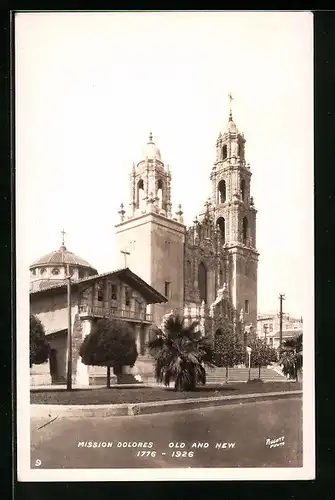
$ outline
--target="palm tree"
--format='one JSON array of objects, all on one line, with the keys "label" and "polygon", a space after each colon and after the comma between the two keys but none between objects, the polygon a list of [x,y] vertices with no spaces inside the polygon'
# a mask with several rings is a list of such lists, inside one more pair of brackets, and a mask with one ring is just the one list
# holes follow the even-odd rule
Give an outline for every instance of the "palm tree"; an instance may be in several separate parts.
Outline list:
[{"label": "palm tree", "polygon": [[279,362],[282,366],[283,373],[290,378],[298,381],[301,377],[302,368],[303,364],[303,346],[302,333],[293,338],[285,340],[283,344],[281,349]]},{"label": "palm tree", "polygon": [[170,382],[175,381],[175,391],[190,391],[195,390],[197,384],[200,383],[204,385],[206,382],[206,376],[205,365],[212,366],[213,355],[212,342],[197,329],[198,323],[194,322],[189,325],[185,325],[184,318],[178,315],[170,315],[161,328],[156,328],[152,333],[152,337],[149,343],[149,349],[155,360],[155,375],[157,382],[163,383],[165,386],[169,386]]}]

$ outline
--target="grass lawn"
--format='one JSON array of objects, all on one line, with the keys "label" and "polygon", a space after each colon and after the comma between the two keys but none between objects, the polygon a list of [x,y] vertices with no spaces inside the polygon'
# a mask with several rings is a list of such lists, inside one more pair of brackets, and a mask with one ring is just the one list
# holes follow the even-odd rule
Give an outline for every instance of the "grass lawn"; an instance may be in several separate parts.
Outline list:
[{"label": "grass lawn", "polygon": [[253,383],[235,383],[219,386],[208,385],[191,392],[175,392],[172,388],[152,387],[115,387],[109,388],[75,389],[68,393],[65,389],[45,390],[30,390],[31,396],[30,400],[32,404],[62,404],[66,405],[81,404],[109,404],[132,403],[148,402],[195,398],[204,398],[238,394],[263,393],[295,390],[299,390],[303,387],[301,383],[291,382],[255,382]]}]

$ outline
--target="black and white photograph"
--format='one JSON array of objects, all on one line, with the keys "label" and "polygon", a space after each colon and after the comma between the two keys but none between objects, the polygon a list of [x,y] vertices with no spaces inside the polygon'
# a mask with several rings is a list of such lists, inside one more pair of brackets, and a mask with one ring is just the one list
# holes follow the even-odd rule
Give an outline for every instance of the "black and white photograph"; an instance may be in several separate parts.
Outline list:
[{"label": "black and white photograph", "polygon": [[310,12],[242,11],[52,11],[15,14],[15,182],[16,186],[17,420],[18,480],[23,481],[283,480],[315,478],[314,383],[314,243],[313,16]]}]

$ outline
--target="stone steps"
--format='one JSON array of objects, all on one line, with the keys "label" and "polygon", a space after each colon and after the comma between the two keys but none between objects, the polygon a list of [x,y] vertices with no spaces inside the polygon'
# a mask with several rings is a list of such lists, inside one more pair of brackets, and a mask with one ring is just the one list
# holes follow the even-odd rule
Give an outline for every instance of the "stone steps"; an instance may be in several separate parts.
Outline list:
[{"label": "stone steps", "polygon": [[[133,371],[132,375],[136,376],[140,375],[140,380],[145,383],[155,383],[154,370],[154,361],[150,355],[139,356]],[[49,372],[48,363],[34,367],[31,371],[31,386],[51,385],[51,378]],[[106,367],[89,367],[90,379],[90,385],[106,385]],[[211,369],[207,369],[207,384],[222,384],[226,382],[226,368],[218,368]],[[266,382],[269,381],[287,381],[286,377],[282,375],[275,365],[273,368],[261,367],[261,379]],[[244,367],[238,367],[234,368],[229,368],[228,377],[228,382],[246,382],[248,379],[248,368]],[[258,368],[251,368],[251,379],[258,379]],[[111,384],[116,384],[116,379],[112,371],[111,376]]]},{"label": "stone steps", "polygon": [[[226,368],[215,368],[213,369],[206,369],[206,384],[222,384],[226,382]],[[242,367],[244,368],[229,368],[228,373],[228,382],[245,382],[248,380],[249,372],[248,368]],[[264,382],[277,381],[282,381],[283,382],[287,381],[287,378],[274,370],[273,368],[262,367],[260,377]],[[155,382],[153,371],[150,372],[148,371],[145,377],[144,373],[142,377],[145,382],[151,383]],[[251,368],[250,379],[258,379],[258,368]]]},{"label": "stone steps", "polygon": [[[249,368],[229,368],[228,373],[228,382],[234,382],[247,381],[249,374]],[[273,368],[262,367],[260,375],[261,380],[266,381],[287,381],[287,378],[283,375],[277,372]],[[207,383],[221,383],[225,382],[226,378],[226,368],[216,368],[212,370],[206,370],[207,374]],[[258,368],[251,368],[250,379],[258,379],[259,375],[259,371]]]}]

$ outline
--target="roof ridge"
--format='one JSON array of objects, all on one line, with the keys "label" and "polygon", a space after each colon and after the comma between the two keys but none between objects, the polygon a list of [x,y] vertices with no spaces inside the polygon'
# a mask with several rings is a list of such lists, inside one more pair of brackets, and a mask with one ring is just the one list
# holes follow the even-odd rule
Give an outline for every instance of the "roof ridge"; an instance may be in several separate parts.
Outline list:
[{"label": "roof ridge", "polygon": [[[132,271],[127,267],[125,268],[120,268],[116,270],[90,276],[78,279],[72,281],[72,285],[75,285],[95,279],[102,278],[109,275],[116,275],[121,272],[130,273],[131,277],[141,285],[146,286],[147,290],[156,295],[156,297],[163,299],[162,302],[167,302],[167,299],[157,290],[149,284],[142,279],[142,278]],[[66,286],[66,278],[63,283],[55,284],[54,285],[50,284],[50,286],[42,289],[35,290],[31,290],[30,293],[31,295],[49,290],[59,289]]]}]

